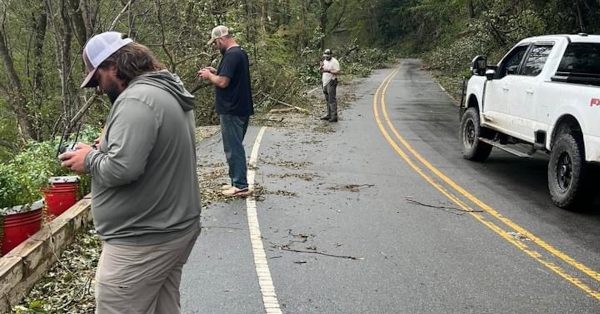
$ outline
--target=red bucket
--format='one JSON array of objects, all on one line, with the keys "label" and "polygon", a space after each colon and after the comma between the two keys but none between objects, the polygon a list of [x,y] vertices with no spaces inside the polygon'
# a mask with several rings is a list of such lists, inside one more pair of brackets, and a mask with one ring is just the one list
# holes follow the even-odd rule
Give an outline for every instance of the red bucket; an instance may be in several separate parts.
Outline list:
[{"label": "red bucket", "polygon": [[79,186],[78,177],[54,177],[50,179],[50,186],[43,190],[48,216],[53,218],[61,214],[77,202],[77,194]]},{"label": "red bucket", "polygon": [[3,235],[1,252],[3,256],[35,233],[40,230],[42,219],[42,208],[22,213],[11,214],[4,217]]}]

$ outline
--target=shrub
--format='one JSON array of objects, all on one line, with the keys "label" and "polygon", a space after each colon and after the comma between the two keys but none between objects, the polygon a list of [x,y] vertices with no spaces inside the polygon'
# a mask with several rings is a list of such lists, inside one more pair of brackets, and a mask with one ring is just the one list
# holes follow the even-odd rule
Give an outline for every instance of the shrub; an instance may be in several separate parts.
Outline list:
[{"label": "shrub", "polygon": [[[69,171],[65,168],[61,167],[59,162],[56,157],[59,140],[56,139],[52,141],[40,142],[29,142],[23,150],[12,158],[8,163],[0,164],[0,209],[18,205],[29,204],[42,198],[43,196],[42,190],[47,184],[49,178],[53,176],[59,176],[68,175]],[[97,129],[89,128],[85,128],[80,134],[78,141],[90,143],[96,138],[99,133]],[[80,193],[85,193],[89,192],[89,176],[82,176],[80,186],[84,189]]]},{"label": "shrub", "polygon": [[42,198],[42,194],[41,190],[46,184],[49,177],[55,175],[61,175],[67,172],[61,168],[55,157],[54,145],[48,142],[38,143],[31,142],[27,145],[26,149],[17,155],[7,164],[1,165],[0,170],[0,208],[31,203]]}]

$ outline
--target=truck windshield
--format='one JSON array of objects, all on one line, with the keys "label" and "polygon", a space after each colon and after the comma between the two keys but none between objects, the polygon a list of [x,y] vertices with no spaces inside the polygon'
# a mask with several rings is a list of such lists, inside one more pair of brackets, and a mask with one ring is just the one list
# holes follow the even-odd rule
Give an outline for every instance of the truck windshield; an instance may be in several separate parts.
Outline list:
[{"label": "truck windshield", "polygon": [[557,75],[561,75],[578,76],[600,78],[600,43],[571,43],[567,48],[560,63],[557,73]]}]

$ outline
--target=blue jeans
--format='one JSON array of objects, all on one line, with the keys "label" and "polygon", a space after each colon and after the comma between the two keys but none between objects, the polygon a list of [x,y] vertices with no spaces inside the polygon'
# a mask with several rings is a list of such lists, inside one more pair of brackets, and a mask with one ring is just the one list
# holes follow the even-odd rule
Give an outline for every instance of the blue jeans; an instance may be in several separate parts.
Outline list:
[{"label": "blue jeans", "polygon": [[224,150],[229,169],[229,176],[231,180],[231,185],[241,189],[248,188],[246,156],[243,144],[243,140],[246,133],[249,121],[249,116],[240,116],[225,114],[220,114],[220,123],[222,135]]}]

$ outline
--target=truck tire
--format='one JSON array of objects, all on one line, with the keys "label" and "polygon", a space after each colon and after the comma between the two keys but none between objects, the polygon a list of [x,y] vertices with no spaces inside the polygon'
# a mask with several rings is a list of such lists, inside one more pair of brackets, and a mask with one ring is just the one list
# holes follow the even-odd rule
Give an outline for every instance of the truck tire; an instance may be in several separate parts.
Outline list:
[{"label": "truck tire", "polygon": [[582,141],[575,137],[570,133],[563,133],[558,136],[552,147],[548,168],[548,185],[552,200],[555,205],[562,208],[572,208],[585,199],[585,171],[586,165]]},{"label": "truck tire", "polygon": [[487,129],[481,127],[479,114],[476,108],[472,107],[465,111],[462,117],[460,126],[459,139],[463,147],[462,152],[465,159],[476,161],[483,161],[488,158],[492,149],[492,145],[480,141],[479,137],[486,135]]}]

